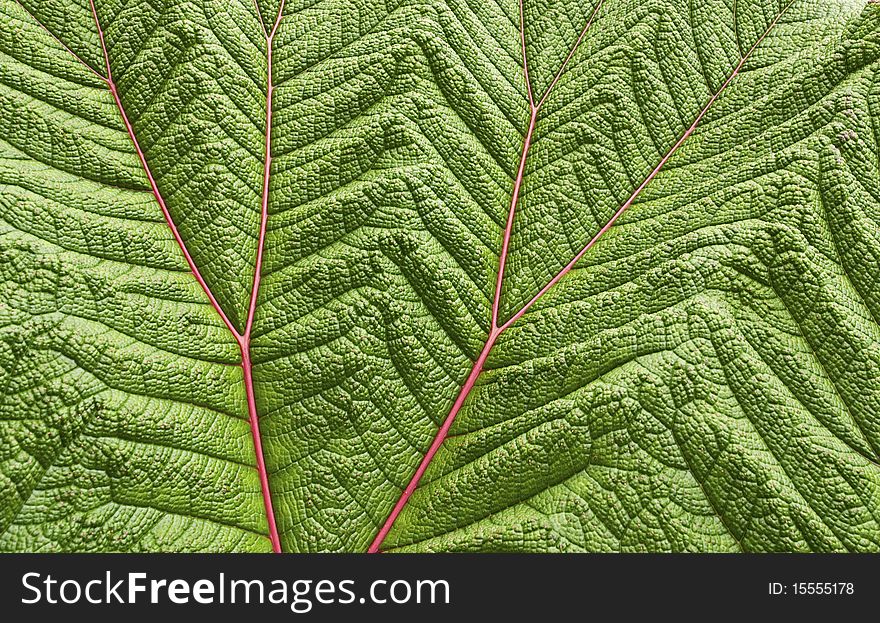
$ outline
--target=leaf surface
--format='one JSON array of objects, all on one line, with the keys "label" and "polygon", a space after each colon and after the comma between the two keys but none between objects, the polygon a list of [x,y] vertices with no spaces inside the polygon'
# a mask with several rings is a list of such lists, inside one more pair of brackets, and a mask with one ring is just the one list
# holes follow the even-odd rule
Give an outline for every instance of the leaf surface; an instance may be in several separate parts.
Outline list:
[{"label": "leaf surface", "polygon": [[108,0],[0,0],[0,475],[0,550],[223,551],[791,551],[880,550],[880,10],[862,0],[653,0],[448,2],[209,0],[124,3]]}]

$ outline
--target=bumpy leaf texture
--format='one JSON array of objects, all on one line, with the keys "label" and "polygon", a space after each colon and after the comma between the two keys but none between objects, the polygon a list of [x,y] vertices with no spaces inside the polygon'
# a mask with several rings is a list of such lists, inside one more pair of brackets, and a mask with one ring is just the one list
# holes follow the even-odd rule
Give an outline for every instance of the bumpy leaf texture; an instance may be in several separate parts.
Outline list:
[{"label": "bumpy leaf texture", "polygon": [[880,8],[863,0],[422,0],[0,0],[0,550],[55,551],[389,551],[880,550]]}]

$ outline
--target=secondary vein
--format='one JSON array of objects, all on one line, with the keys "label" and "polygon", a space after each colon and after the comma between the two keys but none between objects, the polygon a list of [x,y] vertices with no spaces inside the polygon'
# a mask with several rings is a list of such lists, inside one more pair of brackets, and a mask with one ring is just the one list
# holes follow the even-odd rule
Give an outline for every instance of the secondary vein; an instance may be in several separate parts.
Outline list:
[{"label": "secondary vein", "polygon": [[494,298],[492,305],[492,315],[489,335],[454,403],[421,462],[368,549],[369,554],[379,552],[381,546],[401,512],[417,488],[422,477],[446,438],[456,417],[483,370],[484,364],[501,334],[518,320],[542,297],[560,281],[633,204],[637,198],[696,129],[711,107],[741,71],[747,61],[776,25],[795,0],[791,0],[781,10],[751,47],[741,58],[719,89],[713,94],[690,125],[630,196],[581,250],[545,285],[504,323],[499,325],[498,318],[506,258],[522,184],[526,161],[533,136],[539,110],[560,78],[593,23],[604,0],[599,2],[571,50],[554,76],[548,88],[539,100],[535,102],[528,76],[528,64],[526,52],[523,4],[520,0],[520,33],[523,58],[523,70],[526,81],[530,110],[530,117],[517,177],[515,181],[510,208],[503,238]]}]

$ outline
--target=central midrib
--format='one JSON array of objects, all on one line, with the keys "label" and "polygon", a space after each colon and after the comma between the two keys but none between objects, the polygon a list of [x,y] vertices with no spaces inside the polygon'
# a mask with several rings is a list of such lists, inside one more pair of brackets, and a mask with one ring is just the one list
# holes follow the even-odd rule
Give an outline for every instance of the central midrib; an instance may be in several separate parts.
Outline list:
[{"label": "central midrib", "polygon": [[484,365],[500,335],[527,312],[533,305],[561,280],[630,207],[636,199],[695,130],[710,108],[739,73],[749,58],[795,1],[791,0],[785,5],[746,53],[742,54],[738,63],[723,83],[702,108],[692,123],[643,181],[602,227],[561,270],[503,324],[499,324],[499,312],[505,269],[513,226],[528,157],[540,109],[565,70],[595,19],[605,0],[600,0],[541,98],[536,103],[530,82],[526,46],[523,0],[519,0],[519,29],[524,76],[529,104],[530,115],[512,193],[508,216],[503,236],[492,306],[490,330],[484,345],[452,406],[417,469],[368,548],[368,553],[377,553],[401,512],[417,488],[428,467],[444,442],[461,408],[471,392],[483,370]]},{"label": "central midrib", "polygon": [[256,469],[258,473],[267,524],[268,536],[273,552],[280,553],[282,549],[274,511],[259,426],[259,418],[254,391],[253,368],[250,350],[251,338],[259,291],[268,219],[268,207],[272,156],[271,151],[273,96],[273,41],[283,15],[285,0],[280,1],[278,12],[271,29],[267,30],[258,6],[254,3],[266,39],[267,59],[266,117],[263,186],[261,196],[260,222],[254,270],[254,275],[244,331],[240,333],[229,319],[202,275],[175,223],[160,191],[123,105],[112,76],[112,71],[103,31],[94,0],[88,0],[98,33],[105,64],[106,77],[97,73],[41,24],[39,24],[82,63],[88,67],[104,81],[111,93],[147,178],[153,194],[173,235],[193,275],[227,328],[239,346],[248,413],[248,420],[255,453]]}]

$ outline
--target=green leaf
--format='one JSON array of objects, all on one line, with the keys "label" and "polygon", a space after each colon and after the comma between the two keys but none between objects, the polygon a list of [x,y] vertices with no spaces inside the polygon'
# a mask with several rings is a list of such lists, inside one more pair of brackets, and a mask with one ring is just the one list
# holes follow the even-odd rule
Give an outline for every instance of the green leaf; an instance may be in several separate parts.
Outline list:
[{"label": "green leaf", "polygon": [[880,550],[880,8],[863,0],[376,1],[211,0],[122,3],[116,0],[0,0],[0,551],[461,551],[794,551]]}]

